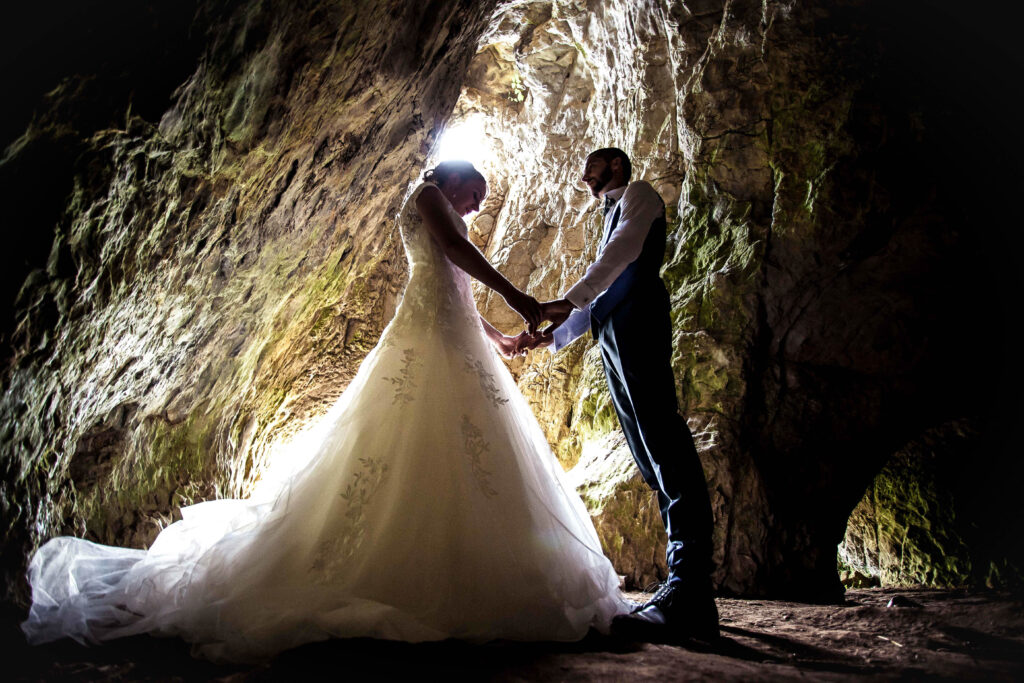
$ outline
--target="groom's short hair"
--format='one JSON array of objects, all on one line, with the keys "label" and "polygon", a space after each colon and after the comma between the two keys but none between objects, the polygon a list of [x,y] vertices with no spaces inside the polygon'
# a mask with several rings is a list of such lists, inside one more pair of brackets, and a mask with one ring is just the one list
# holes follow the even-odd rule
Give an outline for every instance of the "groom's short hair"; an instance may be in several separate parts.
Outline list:
[{"label": "groom's short hair", "polygon": [[631,162],[627,154],[619,148],[602,148],[590,153],[589,157],[597,156],[603,159],[605,162],[610,164],[613,159],[620,159],[622,166],[626,182],[630,182],[632,171]]}]

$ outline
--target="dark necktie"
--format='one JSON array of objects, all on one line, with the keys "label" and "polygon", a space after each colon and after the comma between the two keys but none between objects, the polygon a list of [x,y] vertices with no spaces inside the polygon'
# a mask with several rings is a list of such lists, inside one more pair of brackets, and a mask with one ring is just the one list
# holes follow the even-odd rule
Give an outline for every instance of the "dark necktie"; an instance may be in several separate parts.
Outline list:
[{"label": "dark necktie", "polygon": [[618,200],[606,195],[604,198],[603,211],[603,215],[606,216],[614,207]]}]

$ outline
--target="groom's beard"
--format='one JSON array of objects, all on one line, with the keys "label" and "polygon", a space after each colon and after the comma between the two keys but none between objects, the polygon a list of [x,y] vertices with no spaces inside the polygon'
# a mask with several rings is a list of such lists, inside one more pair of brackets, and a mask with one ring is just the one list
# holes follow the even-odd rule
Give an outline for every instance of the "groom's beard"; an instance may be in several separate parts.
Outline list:
[{"label": "groom's beard", "polygon": [[594,188],[594,196],[600,196],[600,192],[610,183],[613,177],[613,173],[607,165],[598,178]]}]

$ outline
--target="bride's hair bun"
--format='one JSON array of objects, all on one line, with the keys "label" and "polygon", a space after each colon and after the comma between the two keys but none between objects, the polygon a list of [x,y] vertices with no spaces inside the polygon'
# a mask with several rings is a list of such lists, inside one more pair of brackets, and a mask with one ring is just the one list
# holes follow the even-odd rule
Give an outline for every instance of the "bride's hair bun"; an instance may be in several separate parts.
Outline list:
[{"label": "bride's hair bun", "polygon": [[436,167],[430,169],[424,173],[423,180],[441,186],[445,183],[452,174],[458,174],[464,179],[477,179],[487,182],[483,175],[470,162],[461,160],[451,160],[439,163]]}]

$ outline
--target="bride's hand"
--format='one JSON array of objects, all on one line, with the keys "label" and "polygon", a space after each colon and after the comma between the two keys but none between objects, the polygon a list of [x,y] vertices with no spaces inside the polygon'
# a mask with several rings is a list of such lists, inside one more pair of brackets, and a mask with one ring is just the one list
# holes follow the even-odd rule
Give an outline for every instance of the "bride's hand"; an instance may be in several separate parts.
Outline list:
[{"label": "bride's hand", "polygon": [[537,327],[544,319],[543,311],[540,304],[535,298],[517,290],[513,292],[504,297],[506,303],[522,317],[528,326],[528,330],[531,335],[536,332]]},{"label": "bride's hand", "polygon": [[529,349],[528,345],[534,339],[528,332],[524,331],[518,335],[514,336],[503,335],[495,340],[495,344],[502,356],[506,358],[513,358],[520,355],[524,355]]}]

